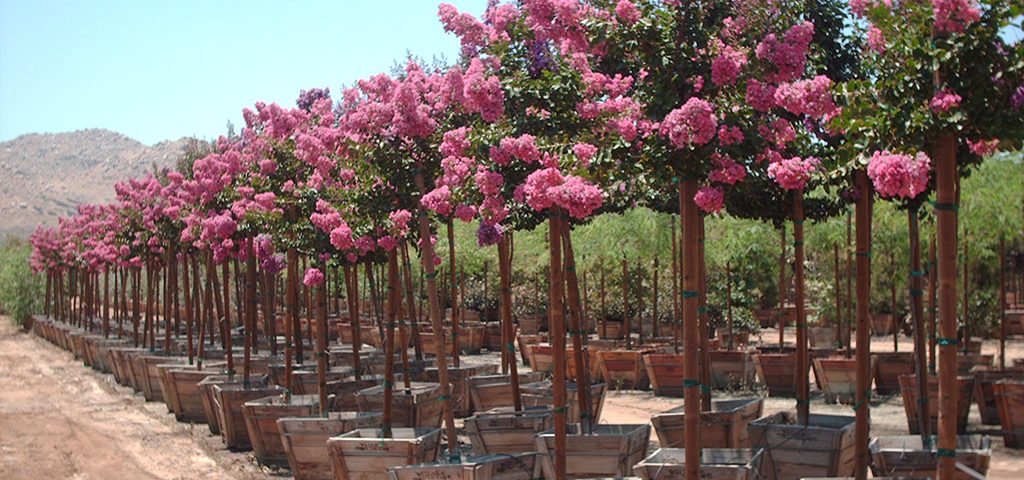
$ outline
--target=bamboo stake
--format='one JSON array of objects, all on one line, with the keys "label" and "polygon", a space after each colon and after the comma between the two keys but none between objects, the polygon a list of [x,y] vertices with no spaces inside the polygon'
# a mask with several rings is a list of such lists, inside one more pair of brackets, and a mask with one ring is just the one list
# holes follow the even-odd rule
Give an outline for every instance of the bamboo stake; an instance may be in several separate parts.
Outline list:
[{"label": "bamboo stake", "polygon": [[[891,297],[891,308],[893,316],[893,324],[892,329],[894,352],[898,352],[898,339],[899,327],[902,322],[898,311],[896,293],[896,282],[894,277],[890,283]],[[893,263],[895,264],[895,258]]]},{"label": "bamboo stake", "polygon": [[841,315],[842,309],[840,289],[841,289],[839,247],[838,243],[833,243],[834,259],[834,267],[835,285],[834,289],[835,303],[835,321],[834,325],[835,331],[835,338],[834,342],[837,349],[841,349],[843,345],[842,336],[842,319]]},{"label": "bamboo stake", "polygon": [[423,360],[422,343],[419,334],[419,328],[418,324],[420,320],[415,304],[411,265],[408,249],[408,244],[403,242],[402,247],[404,278],[408,316],[410,320],[412,340],[416,361]]},{"label": "bamboo stake", "polygon": [[728,334],[729,339],[727,345],[727,349],[731,351],[734,349],[734,321],[732,313],[731,285],[732,283],[731,270],[731,266],[730,262],[726,262],[726,310]]},{"label": "bamboo stake", "polygon": [[699,356],[698,360],[699,378],[701,385],[701,410],[705,412],[711,411],[711,395],[710,350],[709,346],[710,330],[707,302],[707,269],[706,265],[704,215],[698,211],[697,216],[698,254],[697,258],[699,279],[698,298],[698,314]]},{"label": "bamboo stake", "polygon": [[628,289],[629,283],[628,278],[628,263],[624,256],[622,263],[622,294],[623,316],[623,325],[622,327],[625,333],[625,344],[627,350],[632,349],[631,334],[631,320]]},{"label": "bamboo stake", "polygon": [[670,223],[672,254],[672,287],[673,311],[672,332],[674,353],[678,354],[680,338],[679,331],[679,325],[681,325],[681,313],[679,293],[679,253],[677,243],[676,234],[677,230],[676,225],[676,216],[670,214]]},{"label": "bamboo stake", "polygon": [[963,294],[962,307],[962,315],[961,319],[962,325],[962,335],[961,333],[962,343],[961,347],[966,354],[970,342],[972,333],[968,319],[969,309],[969,242],[968,231],[965,227],[963,241],[963,259],[962,290]]},{"label": "bamboo stake", "polygon": [[788,290],[786,282],[786,234],[784,223],[780,228],[780,246],[779,269],[779,306],[778,315],[779,346],[781,354],[784,344],[784,330],[786,318],[786,312],[785,307]]},{"label": "bamboo stake", "polygon": [[[910,245],[910,270],[909,287],[910,313],[913,326],[916,385],[918,399],[929,399],[927,360],[924,326],[922,298],[923,293],[921,279],[925,273],[922,269],[918,212],[919,207],[915,204],[908,211],[908,226]],[[932,446],[930,426],[930,416],[922,413],[919,417],[919,430],[921,434],[922,445],[929,450]]]},{"label": "bamboo stake", "polygon": [[652,285],[652,315],[653,317],[652,334],[655,339],[659,336],[658,296],[659,292],[658,286],[659,274],[659,261],[658,257],[655,257],[653,262]]},{"label": "bamboo stake", "polygon": [[1007,306],[1006,291],[1006,265],[1005,238],[1001,235],[1000,240],[999,259],[999,264],[1000,268],[999,272],[1000,304],[999,310],[1000,314],[1000,336],[999,359],[1000,369],[1005,369],[1005,339],[1007,335],[1006,312]]},{"label": "bamboo stake", "polygon": [[950,132],[942,132],[936,145],[935,163],[937,235],[938,287],[938,323],[939,331],[937,342],[939,347],[938,360],[939,386],[938,449],[938,478],[942,480],[953,479],[956,474],[955,462],[958,389],[956,374],[957,363],[956,270],[957,215],[956,210],[956,137]]},{"label": "bamboo stake", "polygon": [[193,365],[195,356],[193,332],[193,321],[192,296],[190,278],[190,269],[189,256],[187,250],[183,255],[183,260],[182,280],[184,292],[184,314],[185,318],[188,356],[189,365]]},{"label": "bamboo stake", "polygon": [[297,343],[298,336],[295,327],[298,322],[299,317],[298,294],[299,273],[298,264],[298,251],[292,247],[287,249],[286,255],[287,261],[285,302],[288,317],[285,323],[285,344],[284,348],[285,364],[285,388],[288,392],[292,391],[293,354],[294,350],[293,343]]},{"label": "bamboo stake", "polygon": [[845,303],[847,315],[846,330],[846,355],[848,359],[853,354],[852,349],[852,343],[853,335],[852,328],[855,321],[853,310],[854,310],[854,305],[852,289],[853,282],[852,280],[854,272],[853,255],[852,230],[852,215],[850,211],[847,211],[847,225],[846,266],[846,303]]},{"label": "bamboo stake", "polygon": [[103,332],[104,338],[109,338],[110,322],[109,298],[110,290],[110,282],[109,267],[104,266],[103,275],[104,273],[103,302]]},{"label": "bamboo stake", "polygon": [[235,373],[233,354],[233,335],[231,323],[230,294],[230,267],[229,263],[226,259],[221,263],[223,283],[222,288],[223,288],[224,314],[222,321],[222,329],[224,333],[226,362],[227,374],[232,377]]},{"label": "bamboo stake", "polygon": [[[404,385],[407,390],[411,390],[411,372],[409,364],[409,353],[408,351],[409,339],[406,327],[406,319],[411,317],[411,306],[408,315],[403,315],[402,307],[403,303],[403,284],[402,282],[404,275],[400,270],[401,266],[396,266],[396,279],[397,283],[393,286],[395,298],[394,313],[398,323],[398,344],[402,346],[400,356],[402,364],[402,369]],[[397,250],[394,252],[396,265],[399,261],[398,257],[399,253]],[[404,240],[401,247],[405,247]]]},{"label": "bamboo stake", "polygon": [[644,309],[643,281],[645,276],[641,262],[638,258],[636,268],[636,285],[637,291],[636,320],[638,335],[637,345],[643,345],[644,329],[643,327]]},{"label": "bamboo stake", "polygon": [[937,259],[936,236],[934,235],[930,238],[928,282],[929,294],[929,372],[933,374],[937,371],[937,364],[936,339],[938,335],[937,322],[938,301],[937,297],[938,277]]},{"label": "bamboo stake", "polygon": [[504,347],[510,357],[509,372],[512,389],[513,404],[515,412],[520,412],[523,408],[518,372],[518,364],[515,353],[514,332],[512,309],[511,275],[512,271],[510,247],[511,238],[502,238],[498,244],[499,266],[499,277],[501,292],[500,312],[503,331],[507,340]]},{"label": "bamboo stake", "polygon": [[[681,215],[682,236],[681,240],[683,251],[682,257],[683,271],[682,281],[683,333],[683,352],[692,357],[699,349],[698,326],[699,252],[699,214],[693,199],[697,191],[697,182],[691,178],[681,181],[679,188],[679,208]],[[684,362],[684,403],[685,415],[684,420],[685,476],[686,480],[696,480],[700,478],[701,466],[700,381],[698,380],[700,372],[698,362]]]},{"label": "bamboo stake", "polygon": [[352,332],[353,364],[356,380],[361,379],[361,359],[360,355],[361,343],[361,326],[359,318],[358,271],[358,265],[345,265],[346,274],[347,298]]},{"label": "bamboo stake", "polygon": [[797,366],[796,379],[797,413],[799,422],[806,427],[809,423],[809,376],[810,362],[809,358],[805,303],[804,266],[804,220],[803,189],[793,191],[793,205],[792,218],[793,228],[795,303],[796,320]]},{"label": "bamboo stake", "polygon": [[859,195],[855,208],[856,220],[856,248],[857,262],[856,266],[857,310],[856,374],[855,413],[856,417],[855,432],[855,463],[854,474],[858,480],[866,479],[869,459],[868,446],[870,426],[870,387],[871,377],[869,369],[870,361],[870,296],[871,236],[873,200],[873,194],[865,171],[861,169],[855,172],[855,185]]},{"label": "bamboo stake", "polygon": [[605,267],[602,260],[600,268],[599,297],[600,305],[600,336],[603,340],[607,338],[607,315],[606,296]]}]

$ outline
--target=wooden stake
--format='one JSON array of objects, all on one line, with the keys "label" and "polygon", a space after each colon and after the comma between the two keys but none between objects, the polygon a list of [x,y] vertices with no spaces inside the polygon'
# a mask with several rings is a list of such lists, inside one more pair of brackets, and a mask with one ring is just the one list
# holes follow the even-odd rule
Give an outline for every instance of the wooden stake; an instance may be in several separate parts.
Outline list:
[{"label": "wooden stake", "polygon": [[[925,338],[922,299],[923,292],[921,280],[925,273],[922,269],[918,212],[917,204],[908,209],[908,229],[910,244],[910,261],[909,294],[911,319],[913,326],[915,367],[917,396],[920,400],[929,398],[928,383],[927,356]],[[920,414],[919,419],[919,430],[921,434],[922,444],[925,448],[930,449],[932,445],[930,426],[930,415]]]},{"label": "wooden stake", "polygon": [[936,349],[937,345],[936,341],[938,329],[937,328],[937,321],[938,301],[937,297],[938,279],[936,236],[934,234],[930,240],[928,281],[929,299],[929,372],[933,374],[937,372],[937,354]]},{"label": "wooden stake", "polygon": [[397,250],[393,249],[388,253],[387,273],[387,301],[385,305],[386,312],[385,359],[385,379],[383,385],[383,417],[382,434],[383,438],[391,438],[393,391],[394,375],[393,368],[395,323],[397,319],[397,311],[399,307],[399,302],[397,297],[398,287],[398,269]]},{"label": "wooden stake", "polygon": [[513,325],[511,279],[512,272],[510,246],[512,238],[502,238],[498,244],[499,266],[499,279],[501,291],[500,312],[502,326],[507,342],[502,348],[507,351],[510,358],[509,371],[512,389],[514,411],[519,412],[523,409],[518,372],[518,364],[515,353],[515,326]]},{"label": "wooden stake", "polygon": [[585,338],[582,316],[580,294],[576,272],[576,266],[571,238],[571,232],[568,225],[562,225],[561,234],[564,249],[566,282],[568,289],[569,308],[570,312],[570,325],[574,351],[574,360],[576,364],[576,380],[579,409],[579,422],[582,434],[590,434],[592,427],[589,372],[585,362],[586,354],[584,342]]},{"label": "wooden stake", "polygon": [[857,295],[856,309],[857,313],[856,372],[855,413],[856,417],[855,432],[855,463],[854,474],[858,480],[866,479],[869,460],[868,446],[870,426],[870,388],[871,376],[869,367],[870,362],[870,293],[871,239],[873,196],[866,172],[861,168],[855,172],[855,185],[859,195],[855,208],[856,220],[856,269],[857,279],[856,283]]},{"label": "wooden stake", "polygon": [[655,257],[653,262],[652,283],[652,311],[653,323],[652,327],[653,329],[652,334],[653,338],[659,337],[659,316],[658,307],[659,287],[658,282],[659,278],[659,261],[658,257]]},{"label": "wooden stake", "polygon": [[835,338],[834,342],[837,349],[841,349],[843,345],[842,336],[842,319],[841,314],[842,310],[841,297],[840,291],[841,287],[839,247],[838,243],[833,243],[834,257],[834,267],[835,285],[834,289],[835,301],[835,320],[834,324],[835,332]]},{"label": "wooden stake", "polygon": [[561,228],[560,212],[554,210],[549,217],[549,291],[548,305],[549,326],[553,355],[554,368],[553,383],[555,446],[555,478],[566,478],[567,466],[566,461],[567,445],[566,358],[565,359],[566,345],[565,336],[566,332],[563,315],[563,291],[561,238],[560,234]]},{"label": "wooden stake", "polygon": [[243,370],[243,384],[247,389],[250,384],[251,366],[251,360],[254,338],[254,334],[253,330],[256,323],[256,263],[253,246],[253,239],[251,236],[245,239],[247,250],[250,254],[246,256],[244,313],[245,317],[244,333]]},{"label": "wooden stake", "polygon": [[[327,417],[328,403],[326,377],[328,360],[327,329],[328,331],[327,316],[328,303],[327,298],[327,284],[325,280],[320,284],[313,287],[316,295],[316,312],[318,323],[316,342],[317,374],[319,413],[321,417]],[[322,272],[327,270],[326,262],[320,260],[319,265]],[[386,366],[391,364],[391,358],[387,357]]]},{"label": "wooden stake", "polygon": [[935,161],[938,282],[938,333],[937,343],[939,347],[938,366],[939,381],[938,456],[938,479],[951,480],[956,476],[955,455],[957,444],[957,403],[958,397],[957,367],[956,270],[957,217],[956,208],[956,137],[950,132],[944,132],[939,137],[933,157]]},{"label": "wooden stake", "polygon": [[[698,328],[698,300],[699,281],[699,213],[693,199],[697,191],[697,182],[691,178],[680,182],[679,198],[682,232],[682,245],[684,252],[682,256],[683,272],[682,304],[683,308],[683,348],[685,354],[695,357],[699,347]],[[685,426],[684,437],[686,480],[699,480],[701,471],[701,454],[700,395],[699,366],[697,361],[684,362],[684,392]]]},{"label": "wooden stake", "polygon": [[780,354],[784,345],[784,332],[786,317],[785,307],[786,303],[788,290],[786,280],[786,231],[784,223],[780,228],[780,246],[779,269],[779,296],[778,325]]},{"label": "wooden stake", "polygon": [[[452,365],[456,368],[460,367],[458,328],[461,324],[460,319],[461,315],[461,311],[458,295],[458,287],[454,238],[454,220],[450,217],[446,225],[447,230],[449,261],[449,281],[450,295],[449,302],[452,312],[450,321],[451,325],[452,355]],[[444,331],[437,331],[434,336],[444,335]]]},{"label": "wooden stake", "polygon": [[631,328],[631,320],[628,290],[629,286],[628,273],[628,262],[624,257],[622,260],[622,295],[623,317],[623,329],[625,333],[625,341],[626,349],[632,349]]},{"label": "wooden stake", "polygon": [[1000,369],[1005,369],[1005,340],[1007,335],[1006,312],[1007,306],[1006,291],[1006,266],[1005,237],[1000,236],[999,262],[1000,268],[999,272],[1000,303],[999,301],[1000,323],[1000,336],[999,359]]}]

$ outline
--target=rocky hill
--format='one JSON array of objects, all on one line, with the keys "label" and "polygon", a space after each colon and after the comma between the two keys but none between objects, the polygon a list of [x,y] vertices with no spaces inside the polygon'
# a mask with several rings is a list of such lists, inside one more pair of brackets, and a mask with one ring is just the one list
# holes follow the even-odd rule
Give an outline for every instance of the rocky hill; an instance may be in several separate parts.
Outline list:
[{"label": "rocky hill", "polygon": [[114,196],[113,185],[116,181],[144,175],[156,167],[173,166],[191,140],[184,138],[148,146],[116,132],[99,129],[89,129],[72,132],[51,134],[28,134],[0,144],[0,237],[8,234],[27,235],[39,224],[56,224],[58,217],[73,213],[77,204],[110,201]]}]

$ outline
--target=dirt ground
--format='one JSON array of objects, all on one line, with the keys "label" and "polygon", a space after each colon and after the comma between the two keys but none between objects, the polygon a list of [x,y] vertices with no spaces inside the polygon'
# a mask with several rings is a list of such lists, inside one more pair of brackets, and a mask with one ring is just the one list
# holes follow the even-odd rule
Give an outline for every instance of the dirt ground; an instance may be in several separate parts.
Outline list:
[{"label": "dirt ground", "polygon": [[[253,479],[288,478],[284,472],[260,470],[248,455],[226,451],[206,427],[177,423],[162,403],[147,402],[128,388],[117,385],[112,376],[100,374],[84,366],[69,353],[20,330],[6,317],[0,317],[0,478],[9,480],[32,479],[120,480],[151,479]],[[648,423],[652,415],[681,405],[681,399],[655,397],[650,392],[623,391],[609,393],[604,407],[602,423]],[[1006,449],[995,428],[982,426],[976,405],[971,407],[971,432],[991,434],[994,449],[988,479],[1018,479],[1024,469],[1024,451]],[[877,398],[872,407],[872,435],[906,434],[907,427],[901,397]],[[849,406],[825,405],[819,396],[812,401],[812,412],[853,415]],[[765,414],[794,408],[793,399],[770,399],[765,402]],[[1024,341],[1008,343],[1008,359],[1024,357]],[[872,351],[892,351],[892,340],[875,340]],[[986,342],[983,353],[996,353],[996,342]],[[902,341],[899,349],[910,351],[910,341]],[[465,357],[474,361],[489,361],[486,356]],[[652,431],[652,449],[658,441]]]}]

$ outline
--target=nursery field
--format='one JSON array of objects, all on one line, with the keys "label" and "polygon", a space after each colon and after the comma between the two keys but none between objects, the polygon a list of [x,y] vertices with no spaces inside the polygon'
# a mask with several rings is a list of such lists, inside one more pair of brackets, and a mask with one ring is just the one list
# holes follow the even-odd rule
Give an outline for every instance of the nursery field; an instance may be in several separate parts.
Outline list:
[{"label": "nursery field", "polygon": [[[118,385],[111,375],[97,372],[82,365],[73,355],[19,329],[8,316],[0,316],[0,403],[0,478],[11,480],[46,478],[72,478],[80,480],[127,480],[230,479],[247,480],[292,478],[287,470],[259,468],[249,454],[225,451],[219,436],[212,435],[204,424],[179,424],[162,403],[147,402],[130,388]],[[601,420],[610,424],[649,423],[652,415],[681,406],[681,399],[654,396],[650,391],[621,390],[608,393]],[[1024,450],[1004,448],[996,429],[981,425],[976,406],[971,411],[971,432],[992,434],[994,447],[988,479],[1018,479],[1024,466]],[[896,435],[906,433],[906,419],[899,395],[879,398],[872,405],[872,435]],[[766,398],[764,410],[765,415],[792,408],[792,399]],[[814,405],[821,413],[848,414],[850,406],[822,404],[819,397]],[[465,364],[485,364],[499,361],[498,354],[487,354],[463,357]],[[1024,340],[1014,340],[1007,343],[1008,358],[1024,358]],[[888,351],[893,345],[888,339],[874,339],[872,351]],[[748,397],[752,392],[716,393],[715,399]],[[997,342],[985,342],[982,353],[996,354]],[[658,448],[658,440],[652,431],[649,452]],[[912,346],[908,338],[900,341],[900,348],[906,352]],[[466,435],[460,420],[460,437]]]}]

